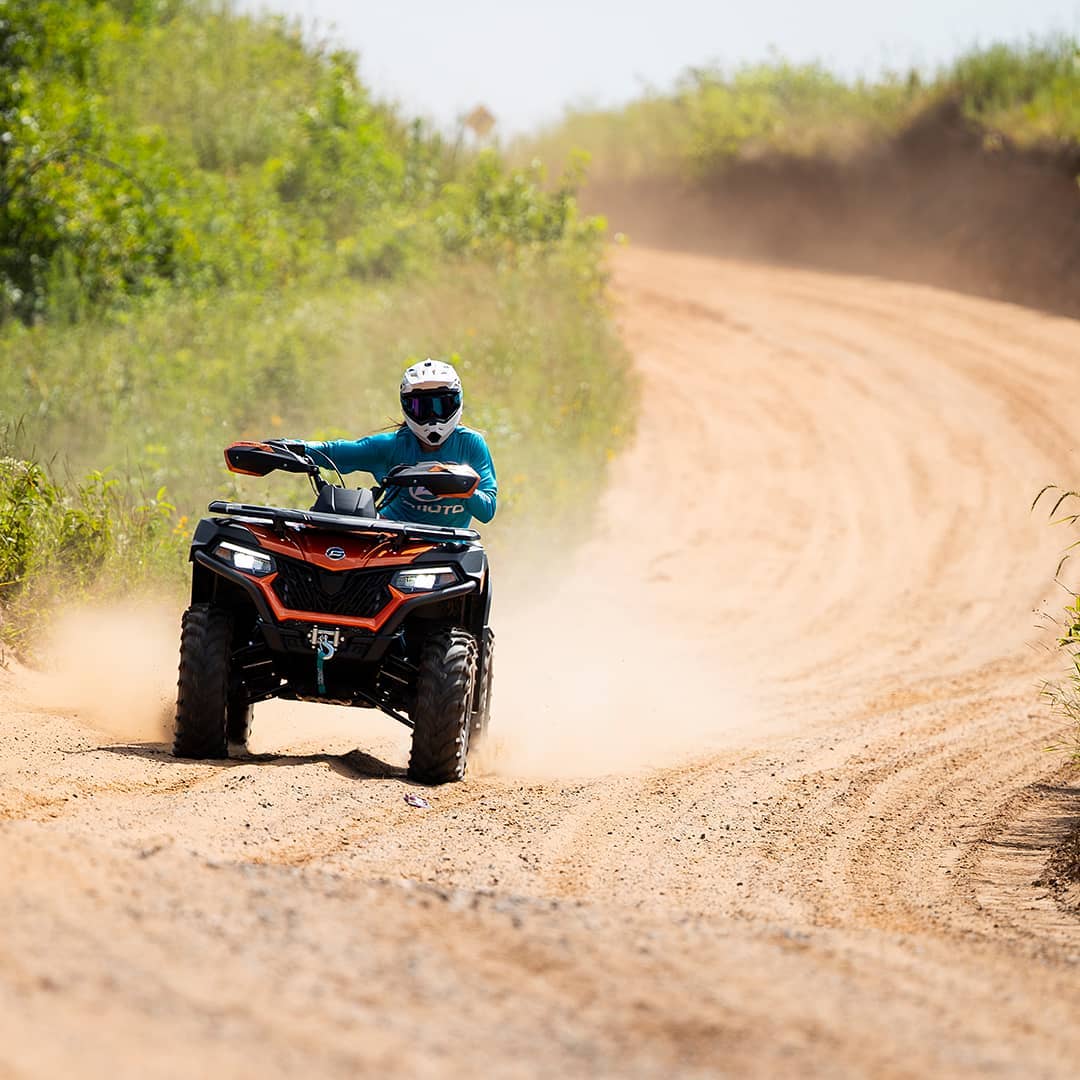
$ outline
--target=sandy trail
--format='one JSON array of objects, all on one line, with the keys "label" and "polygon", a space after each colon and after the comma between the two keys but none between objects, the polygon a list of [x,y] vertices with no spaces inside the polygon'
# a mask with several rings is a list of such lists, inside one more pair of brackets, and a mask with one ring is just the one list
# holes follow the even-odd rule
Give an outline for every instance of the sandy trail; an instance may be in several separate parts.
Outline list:
[{"label": "sandy trail", "polygon": [[[403,804],[403,739],[386,724],[368,720],[346,738],[341,719],[257,714],[261,754],[225,765],[175,762],[153,745],[115,743],[68,716],[28,706],[8,678],[0,682],[0,1076],[359,1075],[950,1075],[1074,1076],[1080,1049],[1080,927],[1035,880],[1080,797],[1046,744],[1058,734],[1036,695],[1054,660],[1036,647],[1033,610],[1060,602],[1049,579],[1063,538],[1026,510],[1037,489],[1078,472],[1068,406],[1080,393],[1080,324],[926,288],[628,249],[614,261],[620,323],[642,378],[644,409],[635,446],[617,463],[597,536],[580,554],[570,587],[502,626],[498,708],[503,744],[487,774],[433,793],[427,812]],[[574,598],[574,627],[593,649],[587,662],[547,665],[535,628]]]}]

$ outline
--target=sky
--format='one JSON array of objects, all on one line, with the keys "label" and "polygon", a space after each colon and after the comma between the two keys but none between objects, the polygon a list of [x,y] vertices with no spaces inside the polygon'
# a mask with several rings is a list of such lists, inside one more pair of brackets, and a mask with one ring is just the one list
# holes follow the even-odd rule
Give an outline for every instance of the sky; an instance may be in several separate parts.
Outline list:
[{"label": "sky", "polygon": [[408,113],[428,117],[446,128],[479,103],[492,110],[504,137],[556,122],[568,104],[617,105],[639,95],[644,88],[668,89],[686,68],[718,62],[729,66],[766,58],[772,48],[792,61],[820,61],[844,76],[873,75],[887,69],[936,66],[975,44],[1019,40],[1061,31],[1080,37],[1080,0],[906,0],[898,5],[877,0],[624,0],[552,0],[528,5],[508,0],[236,0],[242,10],[266,10],[297,17],[318,37],[343,45],[359,54],[361,75],[379,96],[400,103]]}]

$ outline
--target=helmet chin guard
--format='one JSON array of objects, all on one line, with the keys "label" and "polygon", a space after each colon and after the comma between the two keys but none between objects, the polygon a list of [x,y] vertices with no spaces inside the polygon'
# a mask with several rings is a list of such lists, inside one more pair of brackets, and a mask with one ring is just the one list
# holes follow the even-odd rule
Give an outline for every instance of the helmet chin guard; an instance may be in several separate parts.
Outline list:
[{"label": "helmet chin guard", "polygon": [[406,424],[424,446],[430,448],[436,448],[444,443],[457,427],[460,421],[461,410],[459,408],[456,414],[449,420],[443,422],[422,424],[406,415],[405,420]]},{"label": "helmet chin guard", "polygon": [[433,449],[442,445],[460,423],[462,411],[462,395],[460,378],[450,363],[429,359],[411,366],[404,373],[400,388],[400,397],[405,423],[425,448]]}]

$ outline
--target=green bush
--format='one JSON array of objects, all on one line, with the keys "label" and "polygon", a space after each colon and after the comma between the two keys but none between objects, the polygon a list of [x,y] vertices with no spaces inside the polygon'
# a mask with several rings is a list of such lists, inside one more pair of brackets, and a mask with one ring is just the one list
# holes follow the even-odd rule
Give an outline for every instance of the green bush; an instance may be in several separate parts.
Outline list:
[{"label": "green bush", "polygon": [[969,115],[989,127],[1003,132],[1023,143],[1046,138],[1080,142],[1080,44],[1063,37],[1046,43],[1034,43],[1024,50],[998,45],[971,54],[961,59],[947,76],[948,82],[961,98]]},{"label": "green bush", "polygon": [[179,517],[161,489],[150,499],[138,499],[118,481],[96,472],[71,485],[60,485],[37,463],[10,457],[0,459],[0,643],[17,646],[36,639],[47,627],[55,610],[69,608],[88,595],[109,596],[182,580],[188,536],[187,522]]},{"label": "green bush", "polygon": [[405,124],[395,113],[373,101],[349,53],[308,46],[294,26],[280,18],[243,16],[208,0],[106,3],[89,0],[0,0],[0,68],[12,75],[0,88],[0,319],[75,321],[171,288],[189,291],[284,287],[306,278],[332,278],[345,273],[368,279],[407,274],[439,254],[503,255],[500,243],[554,246],[591,227],[574,216],[568,187],[549,196],[531,173],[509,172],[494,155],[472,164],[419,123]]},{"label": "green bush", "polygon": [[[1068,673],[1062,681],[1048,682],[1043,686],[1043,697],[1052,709],[1063,717],[1072,727],[1072,751],[1075,759],[1080,760],[1080,595],[1070,591],[1070,598],[1059,617],[1045,616],[1057,629],[1057,646],[1066,660]],[[1075,510],[1080,493],[1060,488],[1055,485],[1047,485],[1037,495],[1032,505],[1032,511],[1041,504],[1049,506],[1048,516],[1052,524],[1066,526],[1074,531],[1080,522],[1080,514]],[[1058,581],[1062,570],[1080,544],[1080,540],[1075,540],[1066,548],[1054,575]]]},{"label": "green bush", "polygon": [[101,473],[92,473],[68,492],[53,482],[40,464],[8,457],[0,459],[0,572],[7,601],[36,576],[48,568],[84,585],[95,578],[121,537],[116,535],[117,481],[106,479]]},{"label": "green bush", "polygon": [[842,80],[818,64],[795,65],[778,58],[728,71],[712,68],[690,70],[667,95],[652,92],[618,110],[570,111],[559,125],[514,147],[514,155],[523,160],[537,154],[549,161],[567,161],[575,150],[589,152],[595,179],[628,179],[649,176],[700,177],[724,168],[733,160],[767,153],[844,158],[902,130],[918,113],[950,98],[959,101],[973,121],[1025,144],[1045,138],[1080,141],[1080,52],[1074,39],[1056,38],[1023,46],[997,45],[971,52],[932,75],[917,71],[887,74],[876,80]]}]

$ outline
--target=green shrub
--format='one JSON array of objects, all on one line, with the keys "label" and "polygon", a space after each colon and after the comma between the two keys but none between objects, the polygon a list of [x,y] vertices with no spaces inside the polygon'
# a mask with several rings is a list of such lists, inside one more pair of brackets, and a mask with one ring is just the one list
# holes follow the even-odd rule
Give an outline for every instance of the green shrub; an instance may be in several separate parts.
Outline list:
[{"label": "green shrub", "polygon": [[505,245],[551,246],[592,228],[573,214],[570,186],[548,195],[533,173],[508,171],[493,154],[473,163],[419,122],[408,124],[372,99],[348,53],[307,45],[296,28],[282,18],[245,16],[207,0],[105,4],[92,0],[0,0],[0,67],[12,76],[0,86],[0,319],[78,321],[168,290],[201,291],[286,287],[300,280],[350,274],[369,280],[411,273],[445,251],[473,257],[503,257]]},{"label": "green shrub", "polygon": [[[1045,616],[1057,629],[1057,646],[1066,660],[1068,673],[1063,680],[1045,683],[1043,687],[1043,696],[1052,709],[1063,717],[1072,727],[1072,751],[1075,758],[1080,761],[1080,594],[1070,592],[1070,599],[1059,617]],[[1032,511],[1042,503],[1049,503],[1049,517],[1052,524],[1066,526],[1073,530],[1080,524],[1080,513],[1075,512],[1076,502],[1080,497],[1080,493],[1059,488],[1055,485],[1047,485],[1037,495],[1032,505]],[[1069,544],[1055,571],[1055,580],[1059,580],[1062,569],[1080,544],[1080,539]]]},{"label": "green shrub", "polygon": [[887,73],[876,80],[843,80],[818,64],[793,65],[779,58],[727,70],[711,68],[689,70],[667,94],[652,92],[620,109],[569,111],[560,124],[514,146],[514,156],[524,161],[536,154],[550,161],[567,161],[576,149],[590,154],[594,179],[628,179],[651,176],[700,177],[724,168],[735,159],[768,153],[845,158],[902,130],[918,112],[948,99],[957,99],[974,121],[1023,143],[1045,138],[1080,141],[1080,57],[1077,40],[1062,37],[1020,46],[1000,45],[972,51],[938,72]]},{"label": "green shrub", "polygon": [[1067,38],[1061,38],[1019,49],[998,45],[970,54],[959,61],[947,77],[973,118],[1022,142],[1031,142],[1044,138],[1080,141],[1080,44]]},{"label": "green shrub", "polygon": [[23,633],[32,613],[46,606],[59,586],[77,594],[95,581],[116,545],[112,484],[101,473],[93,473],[68,493],[54,483],[39,463],[7,457],[0,459],[0,608],[9,616],[0,620],[0,639],[10,642]]}]

